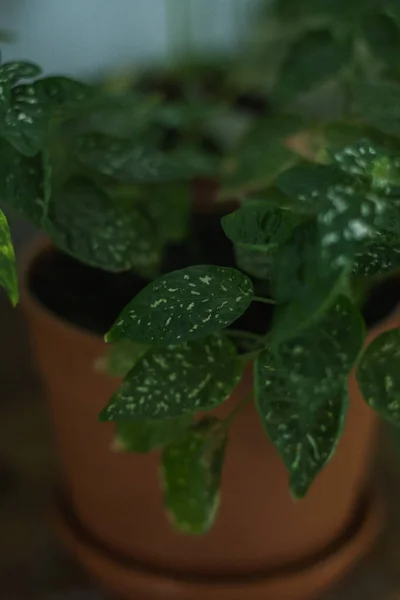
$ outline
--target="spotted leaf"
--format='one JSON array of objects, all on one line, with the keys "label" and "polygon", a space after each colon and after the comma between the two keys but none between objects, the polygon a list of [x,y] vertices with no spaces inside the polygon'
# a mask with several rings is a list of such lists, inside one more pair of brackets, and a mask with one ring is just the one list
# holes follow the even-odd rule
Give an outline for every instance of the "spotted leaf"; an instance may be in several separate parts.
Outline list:
[{"label": "spotted leaf", "polygon": [[41,227],[46,213],[49,199],[49,167],[43,155],[38,155],[31,158],[23,156],[5,140],[0,140],[0,157],[2,168],[0,175],[0,196],[3,202],[11,206],[23,216],[33,222],[36,226]]},{"label": "spotted leaf", "polygon": [[392,184],[396,185],[400,180],[400,160],[385,148],[368,139],[364,138],[333,153],[333,158],[340,169],[352,176],[361,177],[368,179],[371,186],[385,189]]},{"label": "spotted leaf", "polygon": [[271,252],[275,250],[289,239],[292,234],[295,227],[301,222],[301,218],[290,210],[284,209],[274,208],[262,201],[249,201],[236,211],[226,216],[222,219],[222,223],[224,231],[228,238],[234,243],[251,249],[262,250]]},{"label": "spotted leaf", "polygon": [[[3,63],[0,67],[0,85],[9,86],[14,86],[20,79],[30,79],[38,77],[42,73],[42,69],[37,65],[31,62],[15,61]],[[10,88],[8,87],[2,89],[2,93],[4,93]],[[0,101],[1,103],[4,99],[0,92]]]},{"label": "spotted leaf", "polygon": [[328,312],[315,324],[304,330],[296,337],[272,350],[266,350],[258,357],[255,369],[256,403],[262,421],[270,438],[277,448],[290,474],[292,494],[296,497],[304,497],[314,479],[331,457],[341,434],[347,407],[346,380],[362,348],[365,332],[361,316],[346,297],[340,297]]},{"label": "spotted leaf", "polygon": [[58,76],[51,76],[36,81],[34,85],[36,95],[41,103],[47,107],[52,114],[60,114],[80,106],[84,103],[94,99],[96,96],[96,91],[93,87],[86,85],[79,81],[70,78]]},{"label": "spotted leaf", "polygon": [[375,239],[385,221],[390,223],[393,211],[389,201],[378,194],[366,191],[358,190],[351,186],[338,185],[329,189],[321,206],[318,216],[319,233],[321,242],[321,257],[324,262],[336,268],[351,267],[353,263],[355,255],[362,253],[367,246]]},{"label": "spotted leaf", "polygon": [[0,134],[6,139],[20,152],[26,156],[34,156],[40,151],[44,144],[45,137],[50,116],[45,106],[40,101],[36,94],[34,84],[28,85],[19,85],[14,87],[10,92],[10,102],[8,106],[1,114]]},{"label": "spotted leaf", "polygon": [[387,245],[383,243],[376,242],[370,244],[365,248],[364,252],[355,256],[355,261],[353,269],[353,273],[356,275],[367,276],[372,276],[384,274],[400,269],[400,247],[398,246]]},{"label": "spotted leaf", "polygon": [[253,287],[251,281],[240,272],[234,269],[211,266],[195,266],[167,274],[152,283],[138,294],[124,310],[106,337],[108,342],[124,339],[161,346],[203,337],[211,332],[225,328],[236,320],[245,312],[253,298]]},{"label": "spotted leaf", "polygon": [[108,195],[89,179],[73,178],[52,198],[44,228],[53,240],[62,250],[89,265],[111,271],[124,271],[133,268],[139,273],[147,274],[149,270],[157,269],[161,258],[158,243],[150,221],[140,211],[133,209],[127,211],[119,210]]},{"label": "spotted leaf", "polygon": [[19,293],[14,250],[11,238],[9,227],[4,213],[0,210],[0,284],[6,291],[13,305],[18,304]]},{"label": "spotted leaf", "polygon": [[[84,90],[90,90],[90,88],[72,80],[61,77],[49,77],[27,84],[15,85],[19,79],[33,78],[40,74],[40,69],[34,65],[21,63],[9,63],[0,67],[0,78],[3,82],[3,96],[0,100],[0,134],[12,144],[18,151],[27,156],[35,156],[43,147],[48,126],[51,116],[61,108],[65,109],[73,104],[86,98]],[[6,67],[6,73],[1,71]]]},{"label": "spotted leaf", "polygon": [[138,361],[128,374],[119,390],[113,396],[109,404],[101,413],[100,419],[104,421],[115,421],[131,419],[138,420],[172,418],[202,410],[210,410],[226,400],[241,378],[242,372],[242,362],[237,355],[236,347],[228,340],[217,333],[202,339],[185,343],[178,346],[171,346],[161,349],[153,349]]},{"label": "spotted leaf", "polygon": [[214,161],[191,149],[166,153],[156,148],[150,147],[131,139],[124,139],[98,134],[88,134],[79,139],[76,146],[76,154],[81,163],[96,172],[114,178],[119,181],[132,184],[157,183],[185,180],[190,180],[197,176],[211,175],[217,167]]},{"label": "spotted leaf", "polygon": [[299,208],[309,209],[310,212],[317,212],[321,201],[332,186],[341,183],[345,185],[349,183],[349,178],[344,174],[335,166],[330,165],[328,166],[305,163],[293,167],[287,170],[280,175],[275,182],[275,185],[288,196],[297,200],[300,205]]},{"label": "spotted leaf", "polygon": [[320,243],[316,226],[313,220],[297,227],[290,241],[279,250],[274,258],[271,270],[271,275],[273,295],[278,304],[274,317],[273,327],[271,333],[271,340],[276,343],[293,336],[301,329],[308,326],[310,322],[318,318],[334,301],[341,289],[349,270],[334,268],[329,264],[325,264],[321,259]]},{"label": "spotted leaf", "polygon": [[360,362],[357,372],[357,379],[362,393],[367,403],[383,417],[400,427],[400,371],[399,367],[400,355],[400,330],[396,329],[383,333],[371,343],[365,352]]},{"label": "spotted leaf", "polygon": [[207,533],[214,523],[218,511],[220,496],[220,484],[227,439],[227,429],[225,424],[214,418],[206,418],[193,427],[186,435],[176,442],[169,445],[164,451],[162,459],[162,482],[164,490],[164,499],[165,505],[175,527],[184,533],[195,535],[201,535]]},{"label": "spotted leaf", "polygon": [[141,421],[121,421],[116,424],[116,435],[113,447],[115,450],[143,454],[162,448],[168,444],[182,437],[192,424],[193,420],[193,415],[186,415],[176,418],[160,420]]}]

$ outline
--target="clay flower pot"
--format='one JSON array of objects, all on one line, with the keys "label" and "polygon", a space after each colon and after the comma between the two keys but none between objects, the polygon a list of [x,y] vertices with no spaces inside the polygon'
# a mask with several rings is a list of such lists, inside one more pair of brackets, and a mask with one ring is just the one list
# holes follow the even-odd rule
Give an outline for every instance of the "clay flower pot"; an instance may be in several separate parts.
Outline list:
[{"label": "clay flower pot", "polygon": [[[169,598],[175,600],[298,600],[316,597],[345,573],[371,545],[379,531],[382,516],[380,503],[370,481],[370,457],[377,428],[377,419],[361,398],[354,376],[349,381],[351,400],[345,433],[334,458],[318,479],[305,500],[295,503],[290,497],[287,478],[282,462],[265,435],[253,406],[249,405],[233,423],[224,471],[220,512],[214,529],[204,537],[190,537],[174,532],[164,512],[158,476],[159,454],[139,456],[112,451],[114,425],[98,423],[98,415],[119,383],[94,369],[93,365],[105,349],[102,339],[59,318],[39,302],[28,285],[32,265],[51,249],[44,240],[33,243],[26,253],[22,268],[22,304],[30,326],[32,343],[46,387],[63,476],[63,485],[55,512],[55,522],[60,537],[93,576],[122,598],[148,600]],[[231,399],[215,412],[224,416],[251,389],[251,373],[247,372]],[[385,330],[400,326],[400,309],[370,331],[369,341]]]}]

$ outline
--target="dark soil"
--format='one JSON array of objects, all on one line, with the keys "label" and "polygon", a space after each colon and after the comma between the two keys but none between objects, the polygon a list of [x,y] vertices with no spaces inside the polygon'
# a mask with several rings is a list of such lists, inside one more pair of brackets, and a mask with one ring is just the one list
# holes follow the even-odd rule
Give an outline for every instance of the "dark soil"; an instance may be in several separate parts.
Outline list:
[{"label": "dark soil", "polygon": [[364,306],[363,314],[367,327],[371,328],[387,317],[390,313],[394,311],[400,300],[400,278],[396,277],[380,283],[371,291]]}]

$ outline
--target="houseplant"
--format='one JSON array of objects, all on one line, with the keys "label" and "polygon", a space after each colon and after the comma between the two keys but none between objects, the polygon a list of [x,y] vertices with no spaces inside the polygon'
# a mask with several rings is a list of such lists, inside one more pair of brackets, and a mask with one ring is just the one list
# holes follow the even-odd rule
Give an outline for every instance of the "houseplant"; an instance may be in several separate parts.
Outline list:
[{"label": "houseplant", "polygon": [[[63,518],[62,533],[91,570],[126,597],[139,592],[188,598],[217,594],[221,597],[306,597],[343,571],[375,531],[365,514],[353,519],[366,485],[367,458],[374,428],[372,413],[362,404],[353,377],[350,386],[352,398],[345,444],[309,492],[310,485],[333,453],[343,428],[347,408],[346,381],[355,363],[366,400],[382,414],[396,422],[396,374],[390,364],[396,359],[396,316],[379,324],[379,330],[390,329],[362,354],[366,330],[360,312],[377,283],[398,268],[398,141],[396,135],[399,89],[396,83],[383,80],[381,61],[371,81],[348,75],[347,60],[328,74],[343,83],[345,118],[338,123],[316,123],[290,112],[261,119],[231,150],[220,171],[218,154],[198,143],[198,113],[181,106],[177,114],[195,124],[196,139],[180,137],[177,146],[162,148],[165,121],[171,114],[156,96],[136,93],[108,98],[101,90],[62,78],[36,79],[39,70],[29,63],[5,63],[0,70],[3,92],[1,118],[3,169],[1,197],[46,231],[61,250],[90,266],[82,268],[47,247],[36,248],[24,277],[24,297],[41,368],[45,372],[73,516]],[[190,226],[190,191],[181,181],[220,174],[220,197],[238,196],[242,206],[222,219],[224,231],[236,247],[237,269],[229,245],[208,215]],[[226,503],[212,532],[200,538],[182,537],[171,529],[161,511],[155,474],[159,456],[138,457],[110,451],[115,426],[95,423],[99,409],[103,421],[117,422],[114,448],[142,452],[163,446],[164,495],[176,526],[188,533],[206,533],[216,517],[219,484],[229,424],[232,430],[223,498]],[[103,348],[99,337],[81,328],[101,333],[118,307],[120,296],[132,301],[108,333],[108,340],[116,345],[106,363],[126,378],[122,384],[92,370]],[[17,302],[15,267],[7,223],[3,220],[2,283]],[[287,138],[307,129],[315,162],[305,162],[287,146]],[[306,498],[295,506],[288,495],[283,469],[257,428],[260,418],[289,471],[293,496]],[[84,279],[97,284],[89,299],[85,321],[69,308],[77,302],[82,313]],[[383,314],[371,314],[369,302],[364,313],[368,328],[392,312],[399,298],[395,293]],[[133,269],[137,276],[101,278],[97,267],[115,272]],[[63,291],[61,305],[48,291],[48,273]],[[194,413],[219,406],[216,413],[194,424]],[[252,361],[254,366],[257,415],[252,404]],[[305,521],[317,515],[320,521],[315,528]],[[245,375],[230,401],[225,402],[240,380],[245,367]],[[319,74],[305,88],[326,80]],[[115,296],[119,297],[108,313],[106,303]],[[246,311],[253,300],[258,302],[255,313]],[[231,329],[231,324],[244,314],[245,321]],[[220,265],[202,266],[213,259]]]}]

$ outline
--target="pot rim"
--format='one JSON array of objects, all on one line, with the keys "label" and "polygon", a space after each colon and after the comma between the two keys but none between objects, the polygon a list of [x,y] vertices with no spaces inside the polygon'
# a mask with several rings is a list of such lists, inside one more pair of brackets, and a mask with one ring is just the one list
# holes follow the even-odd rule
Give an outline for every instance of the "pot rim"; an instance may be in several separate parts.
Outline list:
[{"label": "pot rim", "polygon": [[[57,248],[45,234],[39,234],[26,244],[21,253],[19,272],[20,278],[20,289],[21,303],[27,312],[33,313],[42,321],[46,321],[58,329],[65,335],[72,337],[79,337],[81,341],[89,346],[98,348],[99,344],[107,346],[101,335],[94,333],[59,315],[54,312],[41,302],[32,291],[29,285],[29,275],[33,264],[46,252],[53,248]],[[395,307],[385,318],[378,322],[371,328],[367,330],[366,343],[368,343],[377,335],[393,328],[393,322],[400,311],[400,302]]]}]

